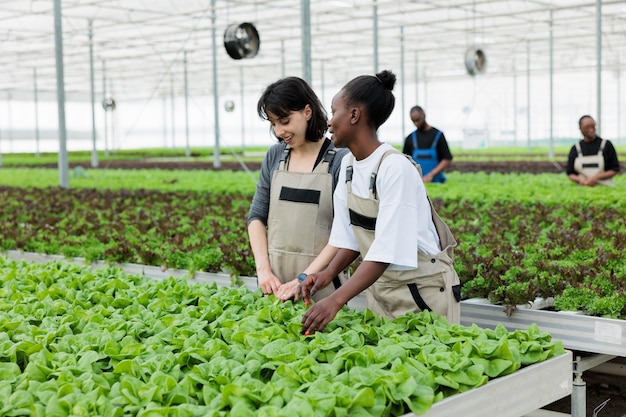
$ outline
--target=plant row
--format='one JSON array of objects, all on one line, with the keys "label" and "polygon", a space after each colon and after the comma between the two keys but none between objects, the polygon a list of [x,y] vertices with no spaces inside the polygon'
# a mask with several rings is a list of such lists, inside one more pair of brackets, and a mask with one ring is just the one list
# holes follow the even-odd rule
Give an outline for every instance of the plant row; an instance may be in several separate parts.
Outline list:
[{"label": "plant row", "polygon": [[0,244],[3,250],[21,250],[40,253],[63,255],[67,257],[83,257],[88,261],[104,260],[116,263],[136,263],[170,268],[219,272],[227,270],[239,275],[253,275],[255,270],[246,235],[246,218],[250,198],[239,196],[192,192],[164,192],[149,190],[97,190],[91,189],[65,190],[57,188],[38,188],[24,189],[0,187],[0,219],[4,227],[0,230]]},{"label": "plant row", "polygon": [[[492,302],[510,305],[524,304],[538,297],[555,297],[557,308],[563,310],[582,310],[589,314],[626,319],[626,261],[623,256],[626,243],[626,210],[619,178],[617,187],[589,188],[575,186],[559,175],[499,175],[450,173],[450,183],[443,186],[429,184],[429,192],[438,211],[450,226],[459,244],[455,252],[455,267],[463,283],[463,296],[489,298]],[[230,180],[225,180],[226,173],[193,173],[169,172],[177,181],[168,181],[162,172],[142,171],[142,177],[159,178],[149,183],[151,189],[138,188],[143,182],[136,172],[90,172],[85,181],[95,181],[106,188],[79,188],[73,189],[0,187],[0,220],[4,226],[0,231],[0,249],[14,249],[106,261],[136,263],[181,269],[215,272],[229,271],[236,275],[255,276],[255,267],[249,248],[245,223],[253,186],[246,174],[233,174]],[[112,187],[123,175],[135,189],[119,189]],[[186,184],[196,183],[201,190],[203,181],[212,192],[185,190]]]},{"label": "plant row", "polygon": [[392,321],[368,312],[357,312],[344,307],[324,332],[305,337],[301,334],[304,305],[281,301],[243,288],[220,288],[172,278],[158,281],[125,274],[119,269],[107,267],[94,271],[87,267],[59,262],[44,264],[0,260],[0,374],[0,416],[105,416],[305,416],[383,416],[425,413],[433,404],[451,395],[480,387],[492,379],[515,372],[518,368],[564,354],[563,345],[533,325],[523,331],[508,332],[502,325],[492,330],[450,324],[443,318],[427,312],[402,316]]}]

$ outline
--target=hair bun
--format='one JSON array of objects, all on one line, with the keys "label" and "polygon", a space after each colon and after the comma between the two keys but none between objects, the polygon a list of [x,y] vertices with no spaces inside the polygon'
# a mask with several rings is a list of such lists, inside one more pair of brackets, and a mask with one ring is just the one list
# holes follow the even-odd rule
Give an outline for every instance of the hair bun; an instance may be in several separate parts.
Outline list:
[{"label": "hair bun", "polygon": [[384,70],[376,74],[376,77],[386,89],[391,90],[393,90],[394,87],[396,82],[396,76],[391,71],[387,70]]}]

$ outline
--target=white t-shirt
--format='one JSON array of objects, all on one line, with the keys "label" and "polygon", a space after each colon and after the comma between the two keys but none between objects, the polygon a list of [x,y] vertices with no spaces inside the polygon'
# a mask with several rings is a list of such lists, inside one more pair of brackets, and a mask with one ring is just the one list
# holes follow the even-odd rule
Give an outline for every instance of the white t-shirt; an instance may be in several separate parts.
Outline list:
[{"label": "white t-shirt", "polygon": [[[364,260],[389,263],[389,269],[404,270],[417,268],[417,250],[427,254],[436,254],[440,252],[438,235],[433,221],[425,186],[415,167],[402,153],[387,155],[380,166],[376,181],[376,189],[379,201],[379,211],[376,223],[375,238]],[[383,154],[388,150],[393,149],[391,145],[384,143],[364,160],[357,161],[350,152],[342,160],[338,183],[334,195],[334,218],[329,243],[336,247],[359,251],[358,245],[351,226],[347,204],[346,167],[351,159],[353,164],[352,192],[361,197],[369,197],[370,176]]]}]

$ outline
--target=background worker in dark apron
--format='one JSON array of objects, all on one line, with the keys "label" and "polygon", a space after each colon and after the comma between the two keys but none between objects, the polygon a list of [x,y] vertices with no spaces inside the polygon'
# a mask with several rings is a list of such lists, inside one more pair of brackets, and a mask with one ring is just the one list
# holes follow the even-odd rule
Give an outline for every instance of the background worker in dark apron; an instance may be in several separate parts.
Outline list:
[{"label": "background worker in dark apron", "polygon": [[584,115],[579,120],[579,127],[582,134],[583,138],[571,148],[568,158],[567,168],[566,172],[570,180],[578,184],[586,186],[593,186],[597,184],[613,186],[612,178],[621,170],[615,149],[610,141],[603,139],[596,135],[596,125],[594,119],[588,115]]},{"label": "background worker in dark apron", "polygon": [[335,274],[353,261],[360,254],[364,259],[347,282],[331,295],[313,304],[303,315],[303,333],[323,330],[345,303],[365,289],[367,296],[367,308],[391,319],[408,312],[431,310],[454,323],[460,322],[460,281],[453,267],[452,254],[456,243],[448,227],[438,216],[431,204],[417,166],[407,157],[388,144],[380,142],[376,131],[388,118],[394,107],[395,99],[391,91],[396,81],[395,74],[384,70],[375,76],[360,76],[347,83],[333,99],[329,124],[332,139],[337,147],[348,147],[351,153],[343,159],[338,184],[334,194],[335,214],[329,243],[340,249],[325,270],[310,275],[300,286],[297,297],[309,303],[310,295],[327,286]]},{"label": "background worker in dark apron", "polygon": [[[327,130],[327,115],[318,98],[306,82],[298,77],[287,77],[268,86],[258,101],[257,110],[260,117],[270,122],[272,132],[279,142],[269,149],[263,161],[257,186],[247,219],[250,244],[255,260],[259,286],[265,294],[273,294],[284,300],[293,297],[298,284],[298,275],[302,279],[309,273],[323,269],[338,250],[328,245],[333,215],[332,196],[342,158],[348,150],[337,150],[325,134]],[[318,295],[318,299],[330,294],[339,284],[344,274],[337,274],[333,284]]]}]

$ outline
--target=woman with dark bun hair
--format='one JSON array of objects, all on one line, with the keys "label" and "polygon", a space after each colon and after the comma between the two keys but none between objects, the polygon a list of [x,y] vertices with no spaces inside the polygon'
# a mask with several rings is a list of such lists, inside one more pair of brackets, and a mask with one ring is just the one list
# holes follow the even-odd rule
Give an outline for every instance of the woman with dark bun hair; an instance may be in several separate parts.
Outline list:
[{"label": "woman with dark bun hair", "polygon": [[339,249],[328,266],[320,272],[312,274],[300,285],[298,295],[308,304],[312,295],[329,284],[334,276],[361,255],[363,260],[349,280],[331,295],[313,304],[303,316],[303,333],[321,331],[333,319],[340,308],[360,292],[367,290],[367,307],[380,315],[393,318],[409,312],[431,310],[454,323],[460,322],[460,281],[453,267],[452,255],[456,242],[448,227],[437,214],[429,199],[417,165],[410,158],[378,139],[377,130],[388,119],[395,105],[395,98],[392,92],[397,78],[392,72],[385,70],[373,76],[359,76],[347,83],[333,98],[329,128],[335,147],[347,147],[351,152],[343,158],[334,197],[334,217],[329,244]]}]

